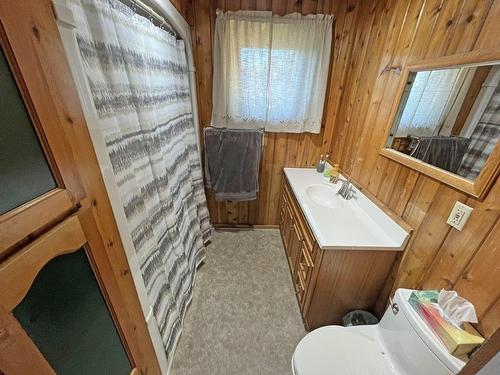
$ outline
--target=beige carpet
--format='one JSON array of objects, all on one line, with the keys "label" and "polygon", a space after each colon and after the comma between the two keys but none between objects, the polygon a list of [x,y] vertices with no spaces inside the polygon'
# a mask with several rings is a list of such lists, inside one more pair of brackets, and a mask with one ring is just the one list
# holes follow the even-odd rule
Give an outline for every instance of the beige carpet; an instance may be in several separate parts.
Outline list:
[{"label": "beige carpet", "polygon": [[172,375],[199,375],[267,374],[272,375],[291,374],[291,357],[298,341],[306,334],[301,319],[279,233],[277,230],[256,230],[252,231],[215,231],[213,239],[207,250],[207,257],[198,274],[192,303],[188,311],[180,341],[175,354],[171,370]]}]

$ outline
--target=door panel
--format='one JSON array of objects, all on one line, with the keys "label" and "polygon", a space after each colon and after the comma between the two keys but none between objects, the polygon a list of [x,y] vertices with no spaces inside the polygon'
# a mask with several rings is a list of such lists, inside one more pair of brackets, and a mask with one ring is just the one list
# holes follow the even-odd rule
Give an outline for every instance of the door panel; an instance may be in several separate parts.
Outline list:
[{"label": "door panel", "polygon": [[0,3],[0,133],[2,144],[0,155],[0,174],[1,178],[0,191],[0,258],[16,244],[28,236],[52,225],[78,207],[85,196],[77,171],[71,148],[64,135],[63,125],[52,102],[48,86],[41,81],[45,78],[40,70],[41,64],[34,56],[22,54],[28,51],[33,54],[35,47],[31,41],[18,41],[22,35],[17,28],[9,33],[4,30],[5,25],[4,3]]},{"label": "door panel", "polygon": [[[160,368],[148,330],[123,247],[92,145],[56,22],[52,0],[18,0],[14,1],[0,1],[0,45],[5,57],[55,182],[56,187],[0,215],[0,303],[10,315],[12,310],[6,307],[6,301],[16,306],[16,300],[22,300],[37,272],[31,273],[34,264],[30,261],[41,262],[41,268],[56,255],[44,248],[32,248],[31,255],[20,263],[20,270],[7,280],[2,267],[17,257],[28,247],[50,233],[74,215],[79,219],[89,260],[131,363],[138,368],[133,373],[160,374]],[[13,357],[2,357],[0,348],[0,375],[4,359],[8,363]],[[70,233],[56,239],[63,242],[74,237]],[[76,247],[70,246],[75,252],[83,243]],[[20,357],[27,357],[21,350]],[[28,373],[20,368],[19,373]]]},{"label": "door panel", "polygon": [[10,70],[4,52],[0,49],[0,137],[2,144],[0,148],[0,173],[2,180],[0,187],[0,215],[5,213],[51,190],[56,188],[56,182],[53,176],[25,106]]},{"label": "door panel", "polygon": [[36,231],[47,226],[48,224],[56,222],[64,213],[70,214],[74,207],[67,190],[57,188],[51,191],[5,214],[0,216],[0,259],[7,250],[26,237]]},{"label": "door panel", "polygon": [[7,311],[0,305],[0,374],[46,375],[54,375],[55,373],[52,368],[11,313]]},{"label": "door panel", "polygon": [[60,103],[58,108],[54,100],[48,80],[60,80],[62,77],[47,75],[44,70],[47,66],[47,51],[44,51],[41,44],[44,39],[44,30],[39,29],[32,19],[29,23],[20,22],[18,13],[12,7],[11,2],[0,2],[0,40],[1,46],[29,115],[59,188],[67,189],[74,203],[80,202],[85,196],[71,146],[66,137],[65,127],[76,125],[73,120],[64,110],[64,103]]},{"label": "door panel", "polygon": [[[122,343],[122,328],[117,320],[116,312],[123,309],[122,302],[116,300],[116,293],[113,280],[109,280],[109,271],[99,255],[104,251],[89,228],[89,210],[82,209],[36,239],[0,264],[0,309],[7,311],[11,311],[20,324],[34,344],[30,346],[28,355],[36,357],[39,352],[58,374],[129,374],[133,367],[129,359],[129,348]],[[19,371],[11,371],[8,373],[22,373],[22,365],[0,356],[0,367],[18,366]],[[87,228],[83,229],[81,219],[87,224]],[[96,270],[96,264],[100,265],[99,271]],[[112,298],[114,305],[109,304]],[[0,347],[2,337],[0,331]],[[102,285],[104,279],[106,284]]]},{"label": "door panel", "polygon": [[282,239],[284,246],[287,259],[291,272],[293,269],[291,258],[291,245],[290,241],[291,237],[291,232],[293,227],[292,224],[292,219],[290,209],[287,201],[284,195],[282,195],[282,203],[280,213],[280,230]]},{"label": "door panel", "polygon": [[86,239],[81,225],[77,216],[71,216],[49,231],[35,240],[15,254],[0,264],[0,304],[9,311],[13,310],[22,300],[26,295],[36,276],[45,265],[52,259],[59,255],[75,251],[86,243]]},{"label": "door panel", "polygon": [[58,256],[47,263],[38,274],[25,298],[12,312],[57,374],[114,374],[118,375],[129,374],[132,369],[121,341],[91,268],[84,249],[82,248],[74,252]]},{"label": "door panel", "polygon": [[292,265],[292,273],[294,277],[297,275],[297,267],[300,253],[301,253],[302,244],[303,240],[298,228],[296,221],[292,219],[291,231],[290,248],[290,254]]}]

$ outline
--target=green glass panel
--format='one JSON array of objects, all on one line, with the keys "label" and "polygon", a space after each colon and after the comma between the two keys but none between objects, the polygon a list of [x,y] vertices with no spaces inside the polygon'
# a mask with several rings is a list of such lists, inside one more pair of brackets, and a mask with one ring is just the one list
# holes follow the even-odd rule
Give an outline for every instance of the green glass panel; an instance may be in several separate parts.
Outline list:
[{"label": "green glass panel", "polygon": [[3,52],[0,48],[0,187],[0,215],[29,201],[55,188],[56,184],[20,94]]},{"label": "green glass panel", "polygon": [[25,298],[12,312],[58,375],[89,374],[130,374],[131,366],[88,260],[84,248],[72,253],[59,256],[50,261],[39,273]]}]

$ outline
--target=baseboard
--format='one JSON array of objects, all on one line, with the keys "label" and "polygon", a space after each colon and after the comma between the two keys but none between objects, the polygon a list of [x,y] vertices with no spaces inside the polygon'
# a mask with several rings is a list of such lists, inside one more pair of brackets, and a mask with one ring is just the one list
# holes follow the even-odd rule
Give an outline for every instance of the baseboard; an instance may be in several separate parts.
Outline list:
[{"label": "baseboard", "polygon": [[214,229],[233,230],[237,231],[238,230],[252,230],[273,229],[279,229],[279,225],[270,225],[272,224],[267,225],[263,224],[264,225],[254,224],[213,224]]}]

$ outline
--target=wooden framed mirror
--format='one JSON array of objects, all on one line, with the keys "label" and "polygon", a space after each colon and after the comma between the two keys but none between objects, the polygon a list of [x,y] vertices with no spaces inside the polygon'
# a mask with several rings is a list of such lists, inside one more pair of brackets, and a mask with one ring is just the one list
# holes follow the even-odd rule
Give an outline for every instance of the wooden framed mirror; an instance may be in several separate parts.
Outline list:
[{"label": "wooden framed mirror", "polygon": [[497,53],[471,53],[425,60],[408,65],[402,72],[402,78],[397,98],[392,110],[391,125],[386,133],[380,154],[478,198],[483,198],[500,172],[500,52]]}]

